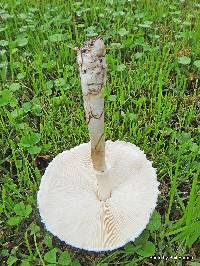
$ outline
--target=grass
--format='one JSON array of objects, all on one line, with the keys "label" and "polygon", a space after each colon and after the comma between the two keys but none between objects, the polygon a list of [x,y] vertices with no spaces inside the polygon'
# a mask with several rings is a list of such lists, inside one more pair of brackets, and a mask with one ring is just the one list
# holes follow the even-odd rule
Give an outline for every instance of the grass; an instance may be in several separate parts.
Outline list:
[{"label": "grass", "polygon": [[[1,217],[0,246],[0,265],[96,265],[100,266],[113,265],[200,265],[200,189],[199,176],[200,90],[200,2],[192,0],[183,1],[173,0],[160,1],[152,0],[130,1],[121,0],[95,1],[62,1],[2,0],[0,4],[0,96],[1,156],[0,160],[1,192],[0,213]],[[129,243],[116,251],[99,254],[81,251],[67,246],[47,232],[41,223],[36,203],[36,196],[42,175],[50,160],[60,152],[85,142],[89,139],[84,112],[75,52],[69,47],[78,47],[87,39],[102,33],[107,47],[108,80],[105,89],[105,108],[106,138],[113,140],[119,139],[131,142],[143,149],[157,170],[161,194],[158,201],[158,205],[148,226],[141,236],[133,243]],[[177,258],[159,259],[159,256],[177,256]],[[192,262],[183,256],[193,256]]]}]

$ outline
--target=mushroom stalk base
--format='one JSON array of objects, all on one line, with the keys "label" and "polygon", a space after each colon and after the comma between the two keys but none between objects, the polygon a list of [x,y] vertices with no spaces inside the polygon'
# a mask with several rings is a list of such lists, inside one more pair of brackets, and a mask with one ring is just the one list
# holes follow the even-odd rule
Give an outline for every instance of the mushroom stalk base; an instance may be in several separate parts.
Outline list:
[{"label": "mushroom stalk base", "polygon": [[102,172],[98,171],[96,171],[97,185],[98,189],[97,192],[97,196],[100,201],[105,201],[109,198],[111,197],[112,187],[111,189],[110,183],[108,177],[108,170],[106,170]]}]

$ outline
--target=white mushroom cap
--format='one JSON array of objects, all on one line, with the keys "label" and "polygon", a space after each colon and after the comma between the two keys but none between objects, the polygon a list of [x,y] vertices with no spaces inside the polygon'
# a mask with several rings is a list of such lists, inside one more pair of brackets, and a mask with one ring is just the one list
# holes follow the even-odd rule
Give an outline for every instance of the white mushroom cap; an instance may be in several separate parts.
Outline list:
[{"label": "white mushroom cap", "polygon": [[139,236],[146,226],[153,211],[156,206],[157,199],[159,192],[158,188],[159,184],[156,177],[156,170],[152,167],[152,163],[146,159],[145,153],[133,144],[121,141],[107,141],[105,149],[106,155],[106,162],[109,168],[105,174],[111,188],[111,197],[104,201],[100,201],[97,196],[97,182],[96,173],[91,162],[90,149],[90,143],[82,144],[68,151],[64,151],[54,158],[47,168],[42,178],[37,198],[41,218],[47,229],[63,241],[75,247],[91,251],[104,251],[113,250],[120,247]]}]

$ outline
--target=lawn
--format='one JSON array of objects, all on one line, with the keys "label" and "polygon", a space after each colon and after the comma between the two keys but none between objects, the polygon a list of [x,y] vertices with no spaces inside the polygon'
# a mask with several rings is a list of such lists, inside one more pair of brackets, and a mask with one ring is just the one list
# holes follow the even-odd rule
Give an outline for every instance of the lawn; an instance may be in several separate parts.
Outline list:
[{"label": "lawn", "polygon": [[[199,180],[200,140],[200,2],[195,0],[143,0],[137,1],[113,0],[101,1],[87,0],[79,2],[71,0],[40,1],[26,0],[0,0],[0,124],[1,138],[0,145],[1,153],[0,162],[1,190],[0,213],[0,265],[53,265],[90,266],[124,265],[128,266],[141,265],[183,265],[200,266],[200,184]],[[105,88],[105,115],[106,139],[128,141],[140,147],[157,170],[160,193],[157,206],[146,229],[134,243],[129,243],[117,250],[103,253],[87,252],[66,245],[47,231],[41,221],[36,201],[36,197],[41,178],[49,162],[59,153],[89,140],[89,136],[85,116],[78,69],[76,61],[76,53],[73,48],[81,46],[84,41],[100,34],[104,40],[107,47],[108,78]]]}]

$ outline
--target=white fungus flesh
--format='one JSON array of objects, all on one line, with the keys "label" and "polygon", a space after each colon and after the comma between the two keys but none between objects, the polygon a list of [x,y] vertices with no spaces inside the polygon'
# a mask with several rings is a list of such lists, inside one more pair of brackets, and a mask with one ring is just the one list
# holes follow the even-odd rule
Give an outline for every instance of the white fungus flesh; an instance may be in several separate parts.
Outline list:
[{"label": "white fungus flesh", "polygon": [[133,144],[121,141],[106,141],[106,163],[110,166],[106,174],[107,180],[111,189],[111,197],[102,202],[98,197],[97,192],[98,189],[97,184],[96,172],[93,167],[90,154],[90,143],[86,143],[61,153],[53,159],[47,168],[41,182],[38,194],[38,204],[42,220],[45,224],[47,229],[60,239],[75,247],[92,251],[106,251],[118,248],[130,241],[134,241],[145,228],[156,205],[157,199],[159,192],[158,187],[159,183],[156,177],[156,170],[152,167],[152,163],[146,159],[145,153]]}]

